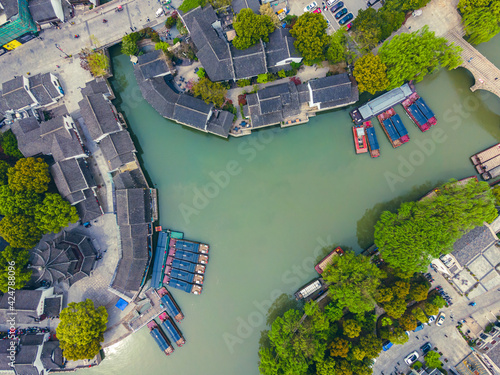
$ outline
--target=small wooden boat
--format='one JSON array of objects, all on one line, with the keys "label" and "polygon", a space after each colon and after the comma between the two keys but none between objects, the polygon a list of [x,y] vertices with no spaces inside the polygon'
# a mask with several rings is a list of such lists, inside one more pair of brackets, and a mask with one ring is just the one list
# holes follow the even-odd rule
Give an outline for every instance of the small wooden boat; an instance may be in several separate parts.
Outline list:
[{"label": "small wooden boat", "polygon": [[364,153],[368,152],[367,140],[366,137],[365,130],[363,125],[356,125],[358,126],[353,126],[353,134],[356,153],[357,154]]}]

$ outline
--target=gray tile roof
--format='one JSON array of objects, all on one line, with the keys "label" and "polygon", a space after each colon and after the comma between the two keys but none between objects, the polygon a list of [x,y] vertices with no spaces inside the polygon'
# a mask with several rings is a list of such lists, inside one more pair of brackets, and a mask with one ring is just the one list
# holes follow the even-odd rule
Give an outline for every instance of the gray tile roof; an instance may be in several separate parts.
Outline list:
[{"label": "gray tile roof", "polygon": [[128,163],[136,160],[134,154],[136,151],[135,147],[128,131],[122,130],[122,131],[110,134],[103,138],[100,143],[99,146],[108,164],[108,166],[111,171],[115,170]]},{"label": "gray tile roof", "polygon": [[29,0],[29,9],[31,14],[34,21],[40,24],[53,21],[58,19],[58,18],[53,8],[52,4],[50,0]]},{"label": "gray tile roof", "polygon": [[[11,361],[6,354],[0,356],[0,371],[12,371],[12,367],[9,364]],[[10,345],[10,340],[0,340],[0,352],[2,353],[6,353],[9,351]]]},{"label": "gray tile roof", "polygon": [[161,76],[171,72],[167,64],[164,54],[162,50],[156,50],[156,51],[144,54],[138,57],[138,61],[135,67],[138,69],[140,69],[145,79],[149,79],[157,76]]},{"label": "gray tile roof", "polygon": [[76,205],[79,216],[82,223],[90,222],[95,219],[99,217],[103,214],[100,206],[94,194],[91,189],[88,189],[83,192],[85,196],[85,200],[81,202]]},{"label": "gray tile roof", "polygon": [[[269,41],[266,45],[266,54],[267,66],[270,68],[275,67],[277,63],[288,59],[301,57],[295,49],[294,44],[294,38],[290,34],[288,29],[279,28],[272,32],[269,36]],[[284,68],[286,66],[280,66],[280,68]]]},{"label": "gray tile roof", "polygon": [[151,198],[149,189],[143,189],[138,188],[134,189],[122,189],[116,190],[116,207],[117,221],[118,225],[129,225],[146,223],[151,222]]},{"label": "gray tile roof", "polygon": [[64,125],[64,121],[62,116],[59,116],[41,124],[41,136],[46,147],[45,154],[51,154],[56,162],[70,158],[86,156],[85,155],[83,148],[78,137],[73,129],[67,129]]},{"label": "gray tile roof", "polygon": [[62,301],[60,297],[55,297],[51,298],[46,298],[44,302],[44,315],[45,315],[49,318],[54,318],[58,317],[60,313],[62,308],[62,304],[61,303]]},{"label": "gray tile roof", "polygon": [[485,226],[477,227],[465,234],[458,240],[454,244],[452,254],[457,260],[461,266],[465,266],[474,258],[498,240],[489,227]]},{"label": "gray tile roof", "polygon": [[220,37],[211,25],[218,20],[216,13],[211,6],[205,6],[204,8],[198,7],[181,16],[198,51],[197,56],[205,69],[208,76],[212,81],[229,80],[234,79],[234,74],[232,60],[228,42],[224,39]]},{"label": "gray tile roof", "polygon": [[227,138],[231,127],[233,123],[234,115],[227,111],[215,111],[212,115],[207,125],[207,131],[225,138]]},{"label": "gray tile roof", "polygon": [[43,365],[46,370],[56,371],[64,367],[64,362],[63,358],[62,351],[59,345],[59,341],[49,341],[45,342],[42,350],[41,359]]},{"label": "gray tile roof", "polygon": [[113,178],[113,181],[116,189],[142,188],[149,188],[147,181],[143,173],[141,168],[137,168],[132,170],[128,170],[121,173],[117,173]]},{"label": "gray tile roof", "polygon": [[104,135],[112,133],[121,130],[118,120],[114,112],[110,103],[106,100],[102,94],[94,94],[83,97],[83,100],[78,103],[80,107],[81,114],[92,138],[94,140],[98,139]]},{"label": "gray tile roof", "polygon": [[18,76],[2,84],[2,88],[3,98],[8,108],[14,110],[18,110],[25,107],[30,106],[37,103],[33,99],[29,94],[24,84],[24,77]]},{"label": "gray tile roof", "polygon": [[266,58],[263,43],[260,41],[255,45],[244,50],[239,50],[232,46],[231,47],[231,52],[233,59],[235,79],[241,79],[256,76],[260,74],[267,73]]},{"label": "gray tile roof", "polygon": [[[39,348],[39,346],[37,345],[22,345],[16,356],[16,362],[15,360],[16,366],[16,372],[18,371],[17,368],[18,365],[31,365],[35,362]],[[38,375],[38,370],[37,372],[36,368],[34,373]]]},{"label": "gray tile roof", "polygon": [[121,225],[119,228],[120,235],[123,240],[123,238],[142,237],[147,237],[150,233],[150,224],[146,223],[142,223],[144,224],[125,225]]},{"label": "gray tile roof", "polygon": [[260,10],[260,4],[259,0],[233,0],[231,4],[232,7],[235,13],[239,13],[242,9],[248,8],[252,9],[254,13],[259,14]]},{"label": "gray tile roof", "polygon": [[111,89],[104,78],[97,78],[93,80],[86,83],[84,88],[81,89],[81,91],[82,95],[101,94],[113,96],[113,91],[112,93]]},{"label": "gray tile roof", "polygon": [[[26,290],[22,289],[16,291],[16,304],[15,306],[16,310],[32,311],[35,312],[38,305],[42,296],[42,290]],[[0,310],[8,310],[9,306],[8,301],[9,294],[4,294],[0,300]]]},{"label": "gray tile roof", "polygon": [[334,100],[338,100],[351,97],[352,92],[351,89],[352,84],[347,73],[340,74],[316,79],[309,81],[309,84],[312,90],[313,102],[316,103],[325,103]]},{"label": "gray tile roof", "polygon": [[[58,162],[50,167],[50,171],[53,177],[55,183],[61,195],[72,204],[75,204],[85,199],[82,190],[97,186],[96,185],[93,180],[88,166],[84,160],[70,159]],[[75,196],[74,193],[80,193]]]},{"label": "gray tile roof", "polygon": [[188,95],[180,95],[174,109],[173,119],[181,123],[189,125],[203,130],[205,129],[209,114],[212,108],[212,106],[204,102],[200,99],[192,97]]},{"label": "gray tile roof", "polygon": [[113,288],[132,299],[140,288],[144,273],[148,264],[148,259],[135,259],[122,257],[115,271],[115,274],[111,286]]},{"label": "gray tile roof", "polygon": [[267,87],[254,94],[247,95],[248,111],[251,121],[253,129],[254,128],[278,124],[288,118],[296,116],[300,113],[300,108],[299,95],[296,87],[293,82],[289,82]]},{"label": "gray tile roof", "polygon": [[17,14],[18,14],[19,10],[18,5],[18,1],[16,0],[0,0],[0,2],[2,5],[7,18],[8,19]]},{"label": "gray tile roof", "polygon": [[180,94],[175,93],[165,82],[164,79],[159,77],[149,80],[145,80],[139,68],[134,68],[134,73],[144,99],[162,116],[168,118],[173,118],[174,108]]}]

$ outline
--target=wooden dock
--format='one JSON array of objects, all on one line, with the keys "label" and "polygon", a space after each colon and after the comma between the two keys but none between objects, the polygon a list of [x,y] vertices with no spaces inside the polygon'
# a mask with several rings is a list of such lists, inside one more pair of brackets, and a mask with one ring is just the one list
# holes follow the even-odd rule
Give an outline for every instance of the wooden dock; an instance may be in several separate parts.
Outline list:
[{"label": "wooden dock", "polygon": [[166,307],[162,306],[160,297],[154,288],[150,288],[145,292],[146,296],[149,300],[151,305],[146,311],[134,318],[128,323],[133,332],[137,331],[148,324],[152,320],[158,317],[162,313],[166,311]]}]

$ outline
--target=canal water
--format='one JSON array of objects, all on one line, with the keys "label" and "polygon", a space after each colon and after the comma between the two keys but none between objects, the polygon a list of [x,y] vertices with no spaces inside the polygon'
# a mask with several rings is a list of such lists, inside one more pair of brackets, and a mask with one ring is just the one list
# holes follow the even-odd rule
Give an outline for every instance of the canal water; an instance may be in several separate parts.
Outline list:
[{"label": "canal water", "polygon": [[[112,53],[114,76],[112,84],[118,97],[116,105],[125,115],[136,142],[144,166],[159,192],[160,220],[163,227],[184,231],[187,238],[209,243],[211,247],[203,294],[198,296],[172,291],[186,317],[180,326],[188,343],[169,357],[162,354],[145,329],[109,349],[103,363],[87,374],[185,374],[258,375],[257,353],[261,331],[266,327],[266,311],[280,293],[291,293],[316,275],[313,266],[323,248],[334,244],[360,251],[372,243],[373,226],[382,210],[396,208],[401,201],[417,199],[434,186],[451,178],[463,178],[474,174],[475,170],[469,159],[471,155],[500,141],[500,99],[485,92],[471,93],[469,89],[474,81],[466,70],[440,71],[417,85],[417,90],[437,115],[439,125],[422,134],[403,112],[401,106],[397,109],[410,133],[410,142],[397,149],[392,148],[379,125],[375,124],[382,155],[376,160],[366,155],[355,155],[348,108],[321,114],[305,125],[286,129],[274,128],[260,131],[246,137],[226,140],[194,131],[164,119],[143,100],[133,75],[131,62],[116,49]],[[500,36],[478,48],[500,67]]]}]

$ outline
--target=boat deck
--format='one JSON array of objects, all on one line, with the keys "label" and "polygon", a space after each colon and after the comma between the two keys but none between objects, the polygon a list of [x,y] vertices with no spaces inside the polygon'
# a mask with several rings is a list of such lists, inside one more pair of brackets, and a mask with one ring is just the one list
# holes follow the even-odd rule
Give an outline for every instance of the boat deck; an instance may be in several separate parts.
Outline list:
[{"label": "boat deck", "polygon": [[471,156],[471,160],[475,166],[476,165],[487,161],[499,155],[500,155],[500,143],[497,144],[485,150]]},{"label": "boat deck", "polygon": [[395,110],[391,107],[390,109],[382,113],[377,116],[378,120],[391,144],[394,148],[398,147],[402,145],[399,135],[389,119],[395,114]]}]

